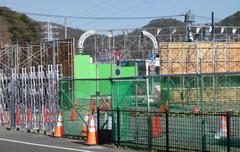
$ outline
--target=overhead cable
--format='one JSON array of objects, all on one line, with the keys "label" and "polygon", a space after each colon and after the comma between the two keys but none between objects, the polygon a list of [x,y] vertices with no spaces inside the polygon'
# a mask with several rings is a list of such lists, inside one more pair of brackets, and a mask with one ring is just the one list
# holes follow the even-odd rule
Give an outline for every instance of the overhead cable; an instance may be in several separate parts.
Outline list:
[{"label": "overhead cable", "polygon": [[25,12],[21,12],[21,13],[29,15],[38,16],[54,17],[57,18],[70,18],[79,19],[96,20],[133,20],[150,19],[167,18],[182,16],[182,14],[177,15],[161,16],[153,16],[137,17],[99,17],[93,16],[95,17],[81,16],[72,16],[56,15],[51,14],[35,13]]}]

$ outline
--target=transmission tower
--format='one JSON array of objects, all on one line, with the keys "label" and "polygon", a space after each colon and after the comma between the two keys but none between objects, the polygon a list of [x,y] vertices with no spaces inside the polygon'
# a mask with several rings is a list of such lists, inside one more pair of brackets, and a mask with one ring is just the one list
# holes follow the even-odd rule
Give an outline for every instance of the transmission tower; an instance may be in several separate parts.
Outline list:
[{"label": "transmission tower", "polygon": [[44,31],[42,34],[43,36],[42,41],[48,42],[49,41],[58,40],[57,35],[60,33],[56,32],[53,32],[55,28],[56,29],[60,27],[51,25],[50,19],[48,19],[48,20],[44,26],[42,27]]}]

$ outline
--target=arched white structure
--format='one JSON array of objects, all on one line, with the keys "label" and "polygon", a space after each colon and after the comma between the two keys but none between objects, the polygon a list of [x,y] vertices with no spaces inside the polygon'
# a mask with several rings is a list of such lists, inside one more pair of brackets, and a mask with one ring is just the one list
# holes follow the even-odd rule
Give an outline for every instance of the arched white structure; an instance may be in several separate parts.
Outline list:
[{"label": "arched white structure", "polygon": [[84,48],[83,45],[85,41],[88,37],[96,34],[96,31],[92,30],[88,31],[87,31],[81,35],[78,41],[78,45],[77,50],[78,48],[79,53],[83,53],[82,52]]},{"label": "arched white structure", "polygon": [[149,38],[149,40],[150,38],[153,44],[153,52],[151,53],[157,53],[158,49],[158,44],[156,38],[150,33],[144,30],[143,32],[142,30],[143,35]]}]

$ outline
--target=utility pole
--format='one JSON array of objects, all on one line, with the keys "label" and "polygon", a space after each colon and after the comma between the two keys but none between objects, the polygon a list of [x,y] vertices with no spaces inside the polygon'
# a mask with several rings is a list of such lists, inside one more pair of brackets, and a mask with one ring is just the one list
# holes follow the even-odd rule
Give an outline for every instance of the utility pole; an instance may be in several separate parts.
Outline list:
[{"label": "utility pole", "polygon": [[212,34],[212,40],[213,42],[215,38],[214,33],[215,29],[214,31],[214,12],[210,13],[212,14],[212,32],[211,30]]},{"label": "utility pole", "polygon": [[67,39],[67,19],[66,17],[64,22],[65,28],[65,39]]}]

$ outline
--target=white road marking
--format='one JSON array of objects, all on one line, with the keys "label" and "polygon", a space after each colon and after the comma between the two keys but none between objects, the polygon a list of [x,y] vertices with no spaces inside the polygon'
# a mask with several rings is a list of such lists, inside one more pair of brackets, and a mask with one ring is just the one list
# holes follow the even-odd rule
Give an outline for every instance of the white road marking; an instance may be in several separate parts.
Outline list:
[{"label": "white road marking", "polygon": [[88,149],[103,149],[105,147],[97,146],[86,146],[81,148]]},{"label": "white road marking", "polygon": [[10,142],[22,144],[30,145],[42,147],[52,148],[57,149],[67,150],[71,151],[86,152],[92,152],[94,151],[90,151],[81,149],[76,149],[64,147],[54,146],[41,144],[26,142],[20,141],[8,139],[0,138],[1,141],[5,141]]}]

